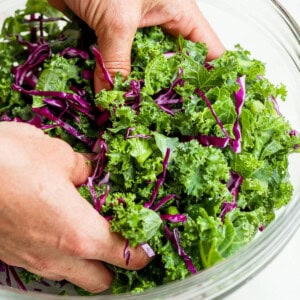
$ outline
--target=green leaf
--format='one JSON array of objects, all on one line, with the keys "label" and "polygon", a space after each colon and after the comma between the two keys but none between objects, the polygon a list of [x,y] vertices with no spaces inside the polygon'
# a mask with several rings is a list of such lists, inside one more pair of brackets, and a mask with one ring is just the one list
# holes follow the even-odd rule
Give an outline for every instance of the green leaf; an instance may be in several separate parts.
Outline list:
[{"label": "green leaf", "polygon": [[[67,59],[61,56],[54,55],[47,64],[45,64],[44,68],[38,80],[38,82],[35,88],[36,90],[45,91],[49,91],[70,92],[70,81],[73,80],[79,81],[79,77],[80,71],[79,67],[75,64],[75,60],[71,59]],[[33,107],[39,107],[44,106],[43,97],[37,96],[33,96]]]},{"label": "green leaf", "polygon": [[[114,217],[111,223],[111,230],[114,232],[118,232],[122,234],[126,239],[128,239],[131,246],[136,246],[139,244],[149,241],[152,237],[156,235],[162,223],[161,219],[157,213],[150,209],[145,208],[141,205],[134,202],[135,195],[117,193],[113,195],[113,200],[107,202],[113,204]],[[123,199],[124,203],[125,204],[119,203],[119,199]]]},{"label": "green leaf", "polygon": [[170,149],[170,157],[169,161],[171,161],[173,159],[173,155],[174,151],[179,144],[179,140],[177,137],[173,138],[171,138],[157,132],[154,132],[154,136],[156,144],[156,145],[159,149],[163,157],[164,157],[168,148]]},{"label": "green leaf", "polygon": [[136,159],[139,164],[143,164],[149,157],[153,152],[151,145],[148,140],[139,138],[133,138],[128,140],[131,147],[130,154],[130,155]]}]

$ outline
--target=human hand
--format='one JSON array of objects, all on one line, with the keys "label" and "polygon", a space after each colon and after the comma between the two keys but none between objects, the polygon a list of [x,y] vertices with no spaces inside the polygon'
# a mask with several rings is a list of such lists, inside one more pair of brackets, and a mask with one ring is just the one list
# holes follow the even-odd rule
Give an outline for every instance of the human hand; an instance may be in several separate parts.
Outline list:
[{"label": "human hand", "polygon": [[71,147],[60,139],[49,137],[40,130],[28,124],[8,122],[0,122],[0,136],[1,144],[0,155],[1,179],[0,198],[0,260],[10,265],[24,268],[34,273],[53,280],[60,280],[65,279],[91,292],[101,292],[110,286],[112,278],[111,272],[107,270],[101,260],[127,269],[138,269],[146,265],[149,259],[141,248],[130,249],[131,257],[127,266],[123,254],[126,242],[120,235],[110,232],[108,222],[96,212],[88,202],[80,196],[75,187],[85,182],[91,171],[91,165],[87,162],[87,158],[79,153],[75,153]]},{"label": "human hand", "polygon": [[[96,33],[98,40],[98,47],[102,55],[106,67],[113,78],[118,71],[125,77],[130,73],[130,68],[131,64],[130,59],[131,48],[135,33],[138,28],[159,25],[169,33],[175,36],[180,34],[184,37],[193,41],[201,41],[206,43],[209,50],[207,58],[209,60],[213,59],[221,55],[225,49],[218,37],[200,11],[195,0],[123,0],[87,0],[83,1],[77,0],[48,0],[50,4],[63,11],[66,9],[66,5],[92,28]],[[94,80],[96,92],[109,87],[103,76],[99,66],[97,66]]]}]

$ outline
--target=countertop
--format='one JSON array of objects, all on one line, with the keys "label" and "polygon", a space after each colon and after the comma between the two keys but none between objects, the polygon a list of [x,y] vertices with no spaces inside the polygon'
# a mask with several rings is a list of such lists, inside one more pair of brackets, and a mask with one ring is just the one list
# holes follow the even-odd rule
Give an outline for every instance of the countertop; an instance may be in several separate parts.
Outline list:
[{"label": "countertop", "polygon": [[[224,299],[225,300],[284,300],[296,300],[300,299],[300,287],[299,289],[300,281],[300,228],[296,233],[280,254],[262,271],[255,277],[253,278],[229,296]],[[300,0],[280,0],[281,3],[300,25]]]}]

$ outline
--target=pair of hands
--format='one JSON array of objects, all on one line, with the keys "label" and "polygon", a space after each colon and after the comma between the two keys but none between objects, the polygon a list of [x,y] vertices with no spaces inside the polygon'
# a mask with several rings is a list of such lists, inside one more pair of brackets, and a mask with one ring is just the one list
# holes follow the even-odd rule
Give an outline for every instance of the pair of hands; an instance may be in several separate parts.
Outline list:
[{"label": "pair of hands", "polygon": [[[127,266],[123,255],[125,241],[120,235],[110,232],[109,223],[96,212],[87,201],[80,196],[75,187],[85,182],[92,171],[87,159],[84,155],[74,152],[71,147],[61,140],[47,136],[40,130],[30,125],[19,123],[0,122],[0,133],[1,146],[0,155],[1,177],[0,200],[0,259],[8,264],[21,267],[49,279],[56,280],[65,279],[91,292],[101,292],[110,286],[113,274],[102,265],[102,261],[129,269],[139,269],[145,266],[150,260],[141,247],[130,249],[131,258]],[[212,59],[222,54],[225,49],[214,32],[199,10],[195,0],[101,0],[64,0],[48,0],[52,5],[63,11],[68,6],[96,32],[98,39],[98,47],[102,54],[106,66],[113,77],[118,71],[125,77],[130,73],[130,54],[132,42],[137,28],[155,25],[160,25],[171,34],[176,35],[181,34],[185,37],[194,41],[205,41],[209,49],[208,59]],[[96,66],[95,77],[95,91],[107,87],[101,71]]]}]

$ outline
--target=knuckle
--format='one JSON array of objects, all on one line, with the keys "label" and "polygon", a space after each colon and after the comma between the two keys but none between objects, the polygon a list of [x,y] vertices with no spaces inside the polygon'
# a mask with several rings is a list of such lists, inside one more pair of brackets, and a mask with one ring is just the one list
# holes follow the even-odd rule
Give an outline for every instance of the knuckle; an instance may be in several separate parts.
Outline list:
[{"label": "knuckle", "polygon": [[83,235],[79,233],[76,233],[60,242],[59,248],[61,249],[63,253],[69,256],[78,257],[88,257],[89,255],[88,246],[87,248],[88,243],[87,238]]},{"label": "knuckle", "polygon": [[[109,24],[109,29],[110,27],[113,32],[116,32],[120,34],[125,33],[129,31],[138,24],[138,17],[139,15],[136,10],[129,10],[124,7],[129,5],[125,3],[123,4],[117,3],[122,6],[116,7],[115,6],[116,4],[112,6],[108,14],[107,15],[106,24]],[[127,11],[126,15],[124,12],[125,8]],[[123,5],[124,9],[121,9]]]},{"label": "knuckle", "polygon": [[[120,73],[123,78],[126,78],[129,74],[131,70],[130,62],[128,61],[120,54],[121,55],[116,55],[116,56],[113,61],[106,60],[105,62],[105,66],[107,69],[112,78],[115,78],[116,74]],[[102,71],[100,70],[98,66],[97,67],[96,72],[95,74],[96,78],[102,82],[106,82],[106,80],[104,76]]]},{"label": "knuckle", "polygon": [[115,61],[110,61],[106,62],[106,66],[109,71],[109,72],[113,78],[115,77],[117,73],[120,73],[124,79],[125,78],[126,78],[130,72],[131,69],[130,64],[129,62],[124,60],[125,59],[119,58],[117,57]]}]

